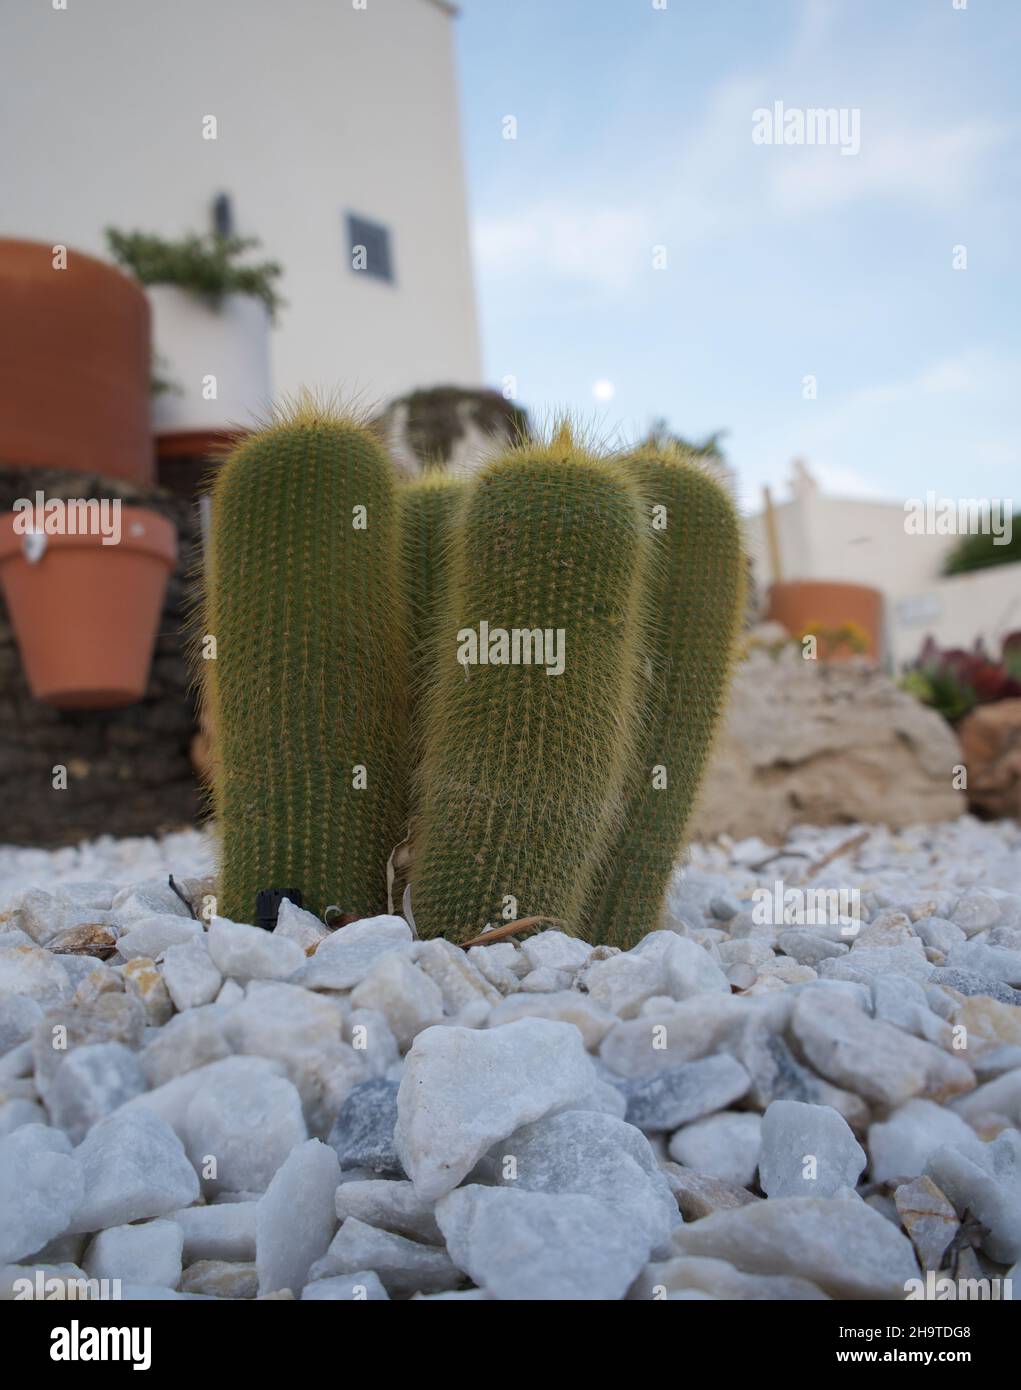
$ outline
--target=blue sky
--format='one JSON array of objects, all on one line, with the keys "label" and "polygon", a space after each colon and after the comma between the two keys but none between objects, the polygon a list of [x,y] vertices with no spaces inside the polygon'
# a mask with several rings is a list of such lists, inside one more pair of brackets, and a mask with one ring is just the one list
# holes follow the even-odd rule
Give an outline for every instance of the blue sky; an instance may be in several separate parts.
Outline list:
[{"label": "blue sky", "polygon": [[[1018,211],[1021,122],[1017,84],[1021,5],[1017,0],[901,0],[668,0],[665,11],[644,0],[465,0],[456,26],[471,220],[487,379],[517,378],[519,400],[537,414],[568,405],[613,440],[633,437],[658,416],[689,437],[723,429],[745,503],[755,507],[764,482],[783,487],[792,457],[803,455],[827,492],[849,496],[985,495],[1021,499],[1021,282]],[[753,144],[753,111],[779,101],[792,106],[860,109],[861,149],[848,157],[833,147]],[[967,247],[967,270],[953,270],[953,247]],[[517,140],[502,138],[506,115],[517,118]],[[666,247],[667,268],[653,270],[653,247]],[[817,399],[802,398],[807,375],[817,377]],[[596,382],[613,383],[612,399],[594,397]]]}]

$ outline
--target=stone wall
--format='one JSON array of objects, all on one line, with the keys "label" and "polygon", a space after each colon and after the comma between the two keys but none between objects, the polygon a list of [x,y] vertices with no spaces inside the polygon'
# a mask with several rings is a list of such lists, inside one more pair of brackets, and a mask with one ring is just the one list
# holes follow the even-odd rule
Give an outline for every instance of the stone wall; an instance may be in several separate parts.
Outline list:
[{"label": "stone wall", "polygon": [[[52,847],[105,833],[120,835],[151,834],[195,823],[203,802],[189,759],[189,747],[196,725],[182,630],[187,611],[188,585],[200,542],[197,504],[171,493],[82,474],[34,468],[16,469],[0,467],[0,510],[8,510],[19,497],[33,497],[39,488],[49,497],[120,497],[125,504],[149,506],[172,520],[178,531],[179,562],[169,582],[147,692],[139,703],[112,711],[65,711],[42,705],[29,693],[5,605],[0,597],[0,841]],[[53,767],[67,766],[67,789],[53,789]]]}]

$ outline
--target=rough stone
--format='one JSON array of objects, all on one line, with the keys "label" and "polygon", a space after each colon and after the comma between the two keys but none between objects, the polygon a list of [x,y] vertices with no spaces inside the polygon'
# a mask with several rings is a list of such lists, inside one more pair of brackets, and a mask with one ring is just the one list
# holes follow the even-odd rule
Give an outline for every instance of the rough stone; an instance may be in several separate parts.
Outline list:
[{"label": "rough stone", "polygon": [[223,982],[223,975],[212,962],[203,937],[192,941],[170,947],[165,951],[163,963],[163,979],[175,1007],[182,1011],[202,1006],[215,1000]]},{"label": "rough stone", "polygon": [[181,1277],[183,1236],[180,1227],[172,1220],[154,1220],[142,1224],[111,1227],[99,1233],[88,1246],[82,1263],[86,1273],[93,1278],[176,1287]]},{"label": "rough stone", "polygon": [[894,1198],[897,1213],[914,1246],[923,1270],[939,1270],[946,1250],[957,1233],[959,1224],[952,1204],[929,1177],[921,1177],[897,1187]]},{"label": "rough stone", "polygon": [[173,946],[201,941],[202,935],[202,924],[187,916],[166,913],[132,919],[117,943],[118,954],[125,962],[140,956],[151,959],[160,958],[163,952]]},{"label": "rough stone", "polygon": [[557,930],[548,930],[523,939],[520,950],[532,969],[543,967],[574,973],[586,963],[592,948],[584,941]]},{"label": "rough stone", "polygon": [[500,1000],[492,1010],[489,1020],[490,1027],[496,1027],[528,1017],[544,1018],[570,1024],[577,1028],[588,1051],[594,1052],[615,1022],[614,1016],[589,996],[578,991],[569,990],[537,995],[515,994]]},{"label": "rough stone", "polygon": [[651,1077],[632,1082],[627,1091],[628,1108],[626,1114],[629,1122],[641,1129],[656,1132],[672,1130],[726,1107],[746,1093],[750,1083],[747,1071],[732,1056],[718,1055],[659,1072]]},{"label": "rough stone", "polygon": [[0,952],[0,999],[18,996],[34,999],[44,1007],[69,997],[72,992],[71,979],[61,960],[43,948],[34,946],[14,946]]},{"label": "rough stone", "polygon": [[731,1301],[821,1301],[829,1297],[816,1285],[798,1276],[747,1274],[722,1260],[681,1256],[647,1266],[629,1293],[629,1299],[636,1300],[672,1299],[691,1290],[709,1297]]},{"label": "rough stone", "polygon": [[142,1049],[139,1060],[149,1086],[160,1087],[177,1076],[229,1056],[231,1048],[224,1034],[224,1012],[216,1006],[195,1007],[176,1016],[154,1034]]},{"label": "rough stone", "polygon": [[741,1187],[749,1187],[754,1180],[760,1156],[762,1120],[758,1114],[725,1112],[693,1122],[678,1130],[670,1139],[669,1150],[671,1159],[702,1174],[717,1178]]},{"label": "rough stone", "polygon": [[525,1125],[586,1098],[598,1078],[576,1028],[549,1020],[529,1018],[481,1032],[453,1027],[433,1027],[418,1036],[407,1058],[398,1096],[398,1119],[395,1136],[397,1153],[420,1195],[436,1199],[457,1185],[492,1145]]},{"label": "rough stone", "polygon": [[407,921],[395,916],[383,915],[357,921],[338,929],[319,945],[314,955],[305,965],[294,981],[309,988],[351,990],[364,979],[380,957],[394,951],[407,954],[412,948],[412,933]]},{"label": "rough stone", "polygon": [[645,1235],[650,1252],[666,1242],[674,1225],[678,1224],[677,1206],[666,1178],[660,1172],[648,1141],[639,1130],[612,1115],[587,1111],[570,1111],[548,1116],[522,1128],[493,1147],[474,1174],[495,1184],[526,1191],[582,1194],[595,1197],[616,1210]]},{"label": "rough stone", "polygon": [[352,1216],[369,1225],[430,1244],[442,1244],[442,1236],[436,1222],[432,1204],[422,1199],[415,1191],[412,1182],[390,1179],[365,1179],[344,1183],[336,1189],[335,1211],[341,1222]]},{"label": "rough stone", "polygon": [[1013,987],[1021,986],[1021,952],[1001,946],[989,945],[973,939],[952,947],[947,958],[948,968],[970,972],[1000,984],[1006,984]]},{"label": "rough stone", "polygon": [[37,1124],[27,1124],[0,1142],[0,1212],[4,1213],[0,1227],[0,1263],[8,1263],[32,1254],[68,1229],[84,1193],[84,1175],[77,1157],[71,1154],[69,1141],[62,1133]]},{"label": "rough stone", "polygon": [[181,1291],[218,1298],[241,1300],[254,1299],[258,1293],[258,1274],[254,1263],[236,1263],[208,1260],[195,1262],[183,1272],[180,1282]]},{"label": "rough stone", "polygon": [[306,955],[314,954],[320,944],[330,936],[330,930],[318,917],[293,903],[290,899],[284,898],[280,904],[277,922],[272,934],[294,941]]},{"label": "rough stone", "polygon": [[46,1105],[54,1124],[63,1129],[76,1144],[82,1140],[95,1123],[147,1088],[147,1082],[136,1053],[121,1043],[112,1042],[86,1045],[76,1048],[65,1056],[46,1095]]},{"label": "rough stone", "polygon": [[215,1172],[202,1180],[207,1195],[224,1191],[263,1192],[292,1149],[308,1137],[300,1097],[294,1085],[284,1077],[267,1074],[263,1068],[250,1065],[263,1059],[231,1057],[176,1079],[194,1083],[186,1103],[181,1127],[185,1146],[197,1172],[203,1172],[209,1158],[215,1159]]},{"label": "rough stone", "polygon": [[913,1179],[922,1176],[930,1157],[937,1149],[949,1144],[975,1158],[981,1153],[981,1142],[967,1123],[953,1111],[923,1099],[912,1099],[892,1112],[885,1120],[874,1123],[868,1133],[871,1178],[876,1182]]},{"label": "rough stone", "polygon": [[285,980],[306,963],[304,952],[295,942],[256,927],[232,922],[222,917],[214,917],[209,928],[207,941],[210,958],[223,975],[245,983],[253,979]]},{"label": "rough stone", "polygon": [[254,1201],[240,1201],[211,1205],[199,1205],[176,1211],[172,1217],[183,1233],[183,1260],[188,1265],[198,1262],[254,1262],[256,1250],[256,1223],[258,1202]]},{"label": "rough stone", "polygon": [[40,1094],[44,1097],[58,1070],[72,1051],[81,1046],[109,1042],[118,1042],[136,1050],[144,1037],[145,1021],[144,1012],[138,1002],[122,994],[108,993],[98,997],[92,1005],[61,1004],[48,1011],[37,1024],[32,1039],[35,1081]]},{"label": "rough stone", "polygon": [[854,1187],[867,1162],[866,1155],[842,1117],[832,1107],[779,1099],[769,1104],[762,1121],[762,1150],[759,1162],[760,1185],[769,1198],[795,1196],[830,1197],[844,1187]]},{"label": "rough stone", "polygon": [[457,1288],[464,1280],[464,1276],[442,1249],[413,1241],[391,1232],[378,1230],[352,1216],[344,1221],[324,1256],[313,1264],[309,1282],[340,1275],[350,1275],[368,1270],[374,1271],[391,1297],[407,1297],[417,1292],[431,1292]]},{"label": "rough stone", "polygon": [[334,1201],[340,1174],[337,1157],[332,1148],[313,1138],[294,1149],[274,1175],[256,1210],[256,1262],[260,1294],[265,1294],[289,1287],[296,1294],[306,1283],[310,1266],[324,1254],[334,1234],[337,1222]]},{"label": "rough stone", "polygon": [[442,1020],[444,1015],[443,997],[437,984],[405,955],[390,951],[384,954],[372,964],[368,972],[351,993],[352,1007],[372,1009],[382,1013],[402,1049],[408,1048],[418,1033]]},{"label": "rough stone", "polygon": [[689,833],[703,841],[724,833],[736,838],[761,834],[763,825],[781,837],[795,824],[841,825],[882,821],[895,828],[951,819],[966,811],[966,796],[953,788],[945,770],[962,761],[955,735],[942,716],[898,688],[895,681],[881,671],[855,663],[837,665],[804,661],[794,648],[773,653],[755,647],[736,670],[725,720],[716,744]]},{"label": "rough stone", "polygon": [[673,1243],[678,1254],[723,1259],[747,1273],[791,1276],[808,1279],[834,1298],[867,1299],[904,1299],[906,1281],[918,1277],[918,1267],[909,1239],[863,1202],[819,1197],[783,1197],[750,1204],[735,1210],[719,1211],[674,1232]]},{"label": "rough stone", "polygon": [[669,1011],[619,1022],[609,1031],[599,1048],[600,1057],[612,1071],[623,1077],[634,1079],[701,1058],[717,1050],[726,1034],[747,1018],[747,1003],[731,995],[712,994],[696,997],[675,1005]]},{"label": "rough stone", "polygon": [[798,996],[792,1016],[792,1028],[810,1064],[832,1082],[849,1088],[873,1103],[894,1106],[918,1095],[943,1101],[974,1087],[974,1074],[964,1061],[885,1023],[871,1019],[840,998],[811,991]]},{"label": "rough stone", "polygon": [[165,1215],[196,1200],[199,1192],[199,1181],[176,1134],[164,1120],[144,1109],[121,1109],[96,1123],[75,1153],[84,1175],[84,1195],[68,1229],[75,1232],[98,1231],[107,1227]]},{"label": "rough stone", "polygon": [[1005,1130],[974,1158],[949,1145],[938,1149],[929,1158],[925,1173],[950,1200],[960,1216],[970,1213],[986,1230],[980,1245],[991,1259],[1010,1265],[1021,1257],[1021,1130]]},{"label": "rough stone", "polygon": [[398,1117],[398,1084],[380,1077],[356,1085],[342,1105],[327,1140],[336,1153],[342,1170],[365,1168],[375,1173],[404,1173],[395,1144],[395,1129]]},{"label": "rough stone", "polygon": [[472,1185],[448,1193],[437,1205],[437,1218],[454,1262],[471,1276],[476,1285],[501,1300],[597,1300],[622,1298],[648,1258],[646,1236],[618,1210],[593,1197],[577,1193],[554,1193]]},{"label": "rough stone", "polygon": [[122,972],[126,994],[138,1000],[144,1011],[147,1023],[152,1026],[158,1026],[167,1022],[174,1014],[174,1006],[161,973],[152,959],[145,957],[135,957],[124,965]]}]

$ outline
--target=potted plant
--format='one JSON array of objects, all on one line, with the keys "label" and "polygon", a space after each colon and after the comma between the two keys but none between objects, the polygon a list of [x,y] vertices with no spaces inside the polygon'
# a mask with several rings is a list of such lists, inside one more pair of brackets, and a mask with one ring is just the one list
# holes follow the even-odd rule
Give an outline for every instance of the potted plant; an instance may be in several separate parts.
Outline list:
[{"label": "potted plant", "polygon": [[159,389],[152,394],[153,428],[158,435],[197,433],[216,435],[249,424],[266,408],[271,396],[268,332],[281,303],[275,284],[282,272],[277,262],[248,263],[245,254],[258,245],[257,240],[213,232],[170,241],[151,234],[107,229],[108,246],[115,260],[146,287],[153,318],[154,351],[159,362]]},{"label": "potted plant", "polygon": [[[814,580],[774,582],[767,595],[766,618],[780,623],[793,635],[799,637],[816,629],[816,636],[826,636],[825,651],[819,652],[826,660],[845,661],[861,654],[873,661],[881,660],[883,653],[883,602],[881,592],[874,587],[843,582]],[[848,640],[848,633],[853,634],[854,641]],[[841,641],[832,640],[839,634]]]},{"label": "potted plant", "polygon": [[[38,700],[62,708],[112,708],[136,702],[144,695],[167,584],[177,558],[176,530],[170,520],[148,508],[121,505],[120,499],[49,500],[40,518],[17,508],[0,519],[0,581],[30,689]],[[111,524],[79,524],[79,518],[91,523],[93,510]]]},{"label": "potted plant", "polygon": [[10,467],[37,466],[125,479],[143,486],[154,481],[148,386],[150,311],[143,290],[131,278],[109,264],[70,247],[62,260],[53,244],[0,237],[0,464]]}]

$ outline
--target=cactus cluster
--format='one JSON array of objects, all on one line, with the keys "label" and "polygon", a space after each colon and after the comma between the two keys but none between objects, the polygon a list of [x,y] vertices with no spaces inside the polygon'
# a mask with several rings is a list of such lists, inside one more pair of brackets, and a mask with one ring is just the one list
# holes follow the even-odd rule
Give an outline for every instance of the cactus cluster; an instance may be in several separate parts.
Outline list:
[{"label": "cactus cluster", "polygon": [[401,873],[394,874],[394,847],[410,842],[410,905],[419,935],[462,942],[507,919],[540,915],[595,943],[628,946],[656,926],[723,703],[740,620],[744,569],[737,518],[728,494],[691,458],[668,446],[610,458],[587,451],[564,426],[547,443],[523,442],[465,480],[438,471],[401,483],[373,432],[353,420],[304,404],[239,444],[214,481],[204,626],[216,638],[216,660],[200,663],[218,749],[212,799],[221,838],[220,912],[249,921],[258,889],[293,884],[316,913],[330,902],[359,917],[400,905]]}]

